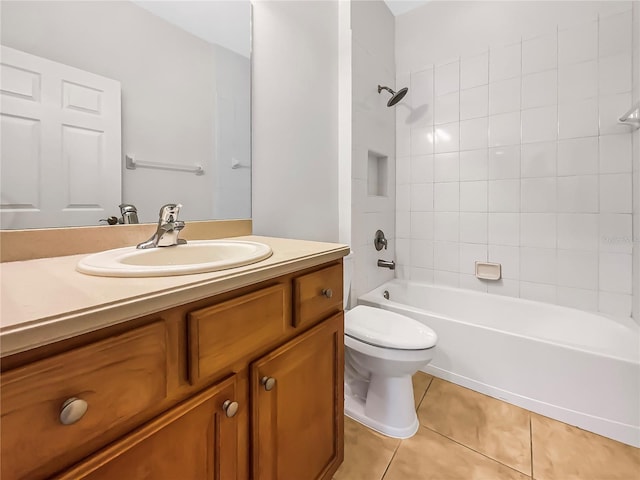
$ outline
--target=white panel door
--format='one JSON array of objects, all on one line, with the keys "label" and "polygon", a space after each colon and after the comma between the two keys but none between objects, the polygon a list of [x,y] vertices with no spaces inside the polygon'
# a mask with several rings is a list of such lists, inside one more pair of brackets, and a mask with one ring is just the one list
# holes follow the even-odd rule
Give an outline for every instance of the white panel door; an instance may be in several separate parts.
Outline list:
[{"label": "white panel door", "polygon": [[97,225],[100,219],[115,213],[121,200],[121,90],[119,82],[1,45],[0,61],[0,227],[6,229],[85,225]]}]

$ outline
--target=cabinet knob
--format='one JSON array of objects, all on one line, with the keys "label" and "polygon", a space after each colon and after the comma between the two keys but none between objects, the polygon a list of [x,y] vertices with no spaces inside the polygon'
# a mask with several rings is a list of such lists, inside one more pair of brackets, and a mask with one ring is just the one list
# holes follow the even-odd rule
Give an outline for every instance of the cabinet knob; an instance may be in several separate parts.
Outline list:
[{"label": "cabinet knob", "polygon": [[223,403],[222,407],[227,417],[230,418],[234,416],[237,412],[239,408],[239,406],[238,402],[233,401],[229,400],[227,400]]},{"label": "cabinet knob", "polygon": [[75,423],[83,417],[88,408],[88,402],[79,398],[73,397],[66,400],[62,405],[59,417],[60,422],[65,425],[70,425]]},{"label": "cabinet knob", "polygon": [[332,289],[328,288],[329,289],[323,289],[322,291],[322,295],[323,295],[327,298],[332,298],[333,294],[333,293]]},{"label": "cabinet knob", "polygon": [[276,379],[271,377],[266,377],[266,376],[261,379],[261,383],[264,387],[266,391],[269,391],[273,389],[275,385],[276,381]]}]

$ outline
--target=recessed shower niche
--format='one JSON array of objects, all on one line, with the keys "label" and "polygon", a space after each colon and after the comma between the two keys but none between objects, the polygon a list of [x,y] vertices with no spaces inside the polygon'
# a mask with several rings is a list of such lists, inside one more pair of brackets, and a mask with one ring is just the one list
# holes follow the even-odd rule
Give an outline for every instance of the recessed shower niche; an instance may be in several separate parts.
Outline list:
[{"label": "recessed shower niche", "polygon": [[368,164],[367,183],[368,185],[367,192],[369,196],[375,196],[386,197],[388,190],[388,157],[384,155],[371,151],[368,151]]}]

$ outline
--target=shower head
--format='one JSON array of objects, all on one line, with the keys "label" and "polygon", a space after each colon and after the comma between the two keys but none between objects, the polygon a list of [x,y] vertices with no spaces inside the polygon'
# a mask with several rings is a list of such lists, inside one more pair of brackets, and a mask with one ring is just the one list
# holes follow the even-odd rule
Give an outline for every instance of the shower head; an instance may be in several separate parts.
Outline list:
[{"label": "shower head", "polygon": [[408,88],[403,88],[396,92],[386,86],[382,86],[378,85],[378,94],[384,89],[391,93],[392,96],[387,103],[388,108],[396,104],[405,96],[408,91]]}]

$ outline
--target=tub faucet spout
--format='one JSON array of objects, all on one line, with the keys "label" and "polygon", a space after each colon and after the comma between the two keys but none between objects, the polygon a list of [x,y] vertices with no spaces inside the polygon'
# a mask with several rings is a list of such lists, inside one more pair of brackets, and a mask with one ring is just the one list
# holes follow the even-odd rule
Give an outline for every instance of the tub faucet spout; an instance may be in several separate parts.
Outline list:
[{"label": "tub faucet spout", "polygon": [[377,266],[379,267],[388,268],[391,270],[395,270],[395,268],[396,266],[394,261],[388,261],[380,259],[377,262]]}]

